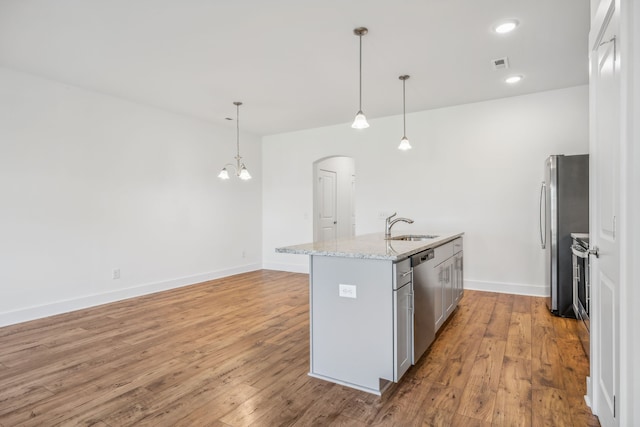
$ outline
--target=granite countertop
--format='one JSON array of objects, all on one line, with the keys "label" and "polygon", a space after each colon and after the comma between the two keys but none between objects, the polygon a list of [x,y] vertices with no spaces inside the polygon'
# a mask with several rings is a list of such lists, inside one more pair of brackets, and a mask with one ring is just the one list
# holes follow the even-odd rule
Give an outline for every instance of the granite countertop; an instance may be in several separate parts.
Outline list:
[{"label": "granite countertop", "polygon": [[401,260],[421,251],[439,246],[465,234],[461,233],[430,233],[412,232],[399,234],[397,236],[408,235],[429,235],[434,234],[439,237],[422,241],[385,240],[384,233],[375,233],[340,239],[276,248],[276,252],[281,253],[313,255],[330,256],[354,258],[387,260],[396,261]]}]

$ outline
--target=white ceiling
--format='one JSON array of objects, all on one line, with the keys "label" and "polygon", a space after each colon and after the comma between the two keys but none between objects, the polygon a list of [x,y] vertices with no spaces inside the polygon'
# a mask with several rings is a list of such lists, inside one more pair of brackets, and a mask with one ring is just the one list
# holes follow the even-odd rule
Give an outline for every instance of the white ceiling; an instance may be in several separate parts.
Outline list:
[{"label": "white ceiling", "polygon": [[[588,80],[587,40],[589,24],[589,1],[583,0],[0,0],[0,65],[232,127],[225,117],[235,117],[234,101],[241,101],[241,130],[263,135],[351,122],[358,108],[358,37],[353,34],[354,27],[367,26],[370,33],[363,37],[363,110],[369,119],[402,113],[402,84],[397,76],[407,73],[407,112],[417,111],[585,84]],[[517,18],[521,25],[510,35],[498,35],[490,31],[493,25],[506,18]],[[508,55],[511,69],[495,71],[490,60]],[[517,86],[508,86],[502,81],[507,74],[522,74],[526,78]]]}]

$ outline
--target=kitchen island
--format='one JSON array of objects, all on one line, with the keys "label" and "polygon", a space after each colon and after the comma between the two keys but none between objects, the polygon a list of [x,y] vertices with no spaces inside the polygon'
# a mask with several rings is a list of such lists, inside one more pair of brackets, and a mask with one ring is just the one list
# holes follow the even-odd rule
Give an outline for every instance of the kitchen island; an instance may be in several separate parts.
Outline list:
[{"label": "kitchen island", "polygon": [[276,252],[310,255],[310,371],[309,375],[379,395],[393,382],[398,382],[409,367],[417,361],[434,339],[437,330],[455,308],[462,293],[462,233],[449,233],[394,236],[387,240],[382,232],[349,238],[277,248]]}]

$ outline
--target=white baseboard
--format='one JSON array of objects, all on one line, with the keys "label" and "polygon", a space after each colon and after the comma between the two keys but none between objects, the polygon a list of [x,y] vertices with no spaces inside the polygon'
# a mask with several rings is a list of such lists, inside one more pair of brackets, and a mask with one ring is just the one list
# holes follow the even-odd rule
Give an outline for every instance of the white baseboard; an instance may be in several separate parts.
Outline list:
[{"label": "white baseboard", "polygon": [[464,288],[466,289],[502,293],[542,297],[549,297],[548,289],[543,285],[518,284],[514,283],[490,282],[486,281],[468,280],[464,279]]},{"label": "white baseboard", "polygon": [[298,273],[302,273],[309,274],[309,262],[303,264],[292,264],[278,263],[268,262],[263,264],[263,269],[283,271],[290,272]]},{"label": "white baseboard", "polygon": [[0,327],[19,323],[91,307],[140,296],[186,286],[261,269],[261,264],[255,263],[222,270],[153,283],[149,283],[105,293],[84,296],[70,300],[58,301],[43,305],[24,308],[8,312],[0,313]]}]

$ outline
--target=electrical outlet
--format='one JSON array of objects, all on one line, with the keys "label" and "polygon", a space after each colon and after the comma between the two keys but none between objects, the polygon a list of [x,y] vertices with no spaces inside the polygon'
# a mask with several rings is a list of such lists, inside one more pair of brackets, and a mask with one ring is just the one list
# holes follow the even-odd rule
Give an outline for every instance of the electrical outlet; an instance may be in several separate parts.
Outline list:
[{"label": "electrical outlet", "polygon": [[119,267],[118,269],[113,269],[112,275],[112,279],[116,280],[120,279],[120,275],[121,275]]},{"label": "electrical outlet", "polygon": [[243,249],[241,254],[242,258],[246,258],[246,251],[244,250]]},{"label": "electrical outlet", "polygon": [[383,220],[385,220],[389,215],[389,213],[385,211],[380,211],[378,214],[378,219]]},{"label": "electrical outlet", "polygon": [[356,297],[356,286],[354,285],[343,284],[339,284],[339,295],[340,297],[351,298],[355,299]]}]

